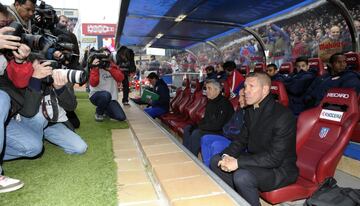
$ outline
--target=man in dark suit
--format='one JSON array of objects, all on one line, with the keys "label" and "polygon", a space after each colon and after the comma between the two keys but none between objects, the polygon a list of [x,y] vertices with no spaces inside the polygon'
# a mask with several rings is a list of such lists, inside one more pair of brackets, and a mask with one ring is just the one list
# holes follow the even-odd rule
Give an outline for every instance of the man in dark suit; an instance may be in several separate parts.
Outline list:
[{"label": "man in dark suit", "polygon": [[258,191],[270,191],[290,184],[296,181],[298,174],[298,169],[296,165],[296,121],[291,111],[276,102],[270,94],[271,80],[267,74],[259,72],[255,72],[248,75],[245,81],[245,99],[247,106],[245,111],[244,124],[241,130],[240,136],[235,140],[221,153],[213,157],[211,161],[211,169],[229,185],[233,188],[247,201],[253,206],[260,206]]}]

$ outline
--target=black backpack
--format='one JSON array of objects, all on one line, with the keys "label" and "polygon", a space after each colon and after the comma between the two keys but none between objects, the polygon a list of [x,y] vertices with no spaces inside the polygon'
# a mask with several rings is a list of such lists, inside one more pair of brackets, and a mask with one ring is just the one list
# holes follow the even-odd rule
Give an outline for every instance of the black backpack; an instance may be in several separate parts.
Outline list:
[{"label": "black backpack", "polygon": [[328,177],[330,178],[325,179],[323,183],[320,186],[318,190],[314,192],[312,196],[305,201],[304,206],[360,206],[360,189],[344,188],[338,186],[336,180],[332,177]]}]

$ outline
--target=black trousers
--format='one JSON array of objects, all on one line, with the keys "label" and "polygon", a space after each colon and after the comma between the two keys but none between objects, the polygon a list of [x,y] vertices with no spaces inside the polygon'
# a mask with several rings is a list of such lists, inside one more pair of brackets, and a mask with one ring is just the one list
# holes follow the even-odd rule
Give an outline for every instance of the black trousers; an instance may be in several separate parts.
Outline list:
[{"label": "black trousers", "polygon": [[129,78],[127,73],[125,71],[124,74],[124,78],[122,82],[123,92],[123,96],[122,100],[123,104],[124,102],[128,102],[129,100],[128,101],[129,91]]},{"label": "black trousers", "polygon": [[256,178],[252,173],[245,169],[238,169],[231,173],[222,171],[220,167],[217,166],[218,162],[221,160],[221,156],[218,154],[211,159],[211,163],[210,166],[211,170],[215,173],[225,182],[231,187],[236,190],[239,194],[241,196],[251,205],[254,206],[260,206],[258,187],[258,183]]}]

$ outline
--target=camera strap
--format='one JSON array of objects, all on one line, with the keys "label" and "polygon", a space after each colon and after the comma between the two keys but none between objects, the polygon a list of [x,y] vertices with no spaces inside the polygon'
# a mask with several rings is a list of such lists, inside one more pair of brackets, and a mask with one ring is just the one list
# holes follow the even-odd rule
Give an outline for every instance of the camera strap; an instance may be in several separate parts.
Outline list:
[{"label": "camera strap", "polygon": [[46,105],[47,103],[44,96],[42,103],[42,112],[45,118],[50,122],[57,122],[58,118],[58,114],[59,114],[58,108],[57,97],[54,90],[52,89],[50,89],[50,102],[52,109],[53,113],[52,117],[49,117]]}]

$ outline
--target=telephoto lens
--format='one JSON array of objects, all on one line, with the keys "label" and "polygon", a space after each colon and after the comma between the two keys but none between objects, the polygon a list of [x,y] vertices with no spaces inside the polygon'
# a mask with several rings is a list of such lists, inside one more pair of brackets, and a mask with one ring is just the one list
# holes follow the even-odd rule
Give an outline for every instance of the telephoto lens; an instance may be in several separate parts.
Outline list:
[{"label": "telephoto lens", "polygon": [[87,81],[87,76],[85,72],[80,70],[64,69],[59,69],[61,72],[61,74],[67,77],[68,81],[72,83],[83,84]]}]

